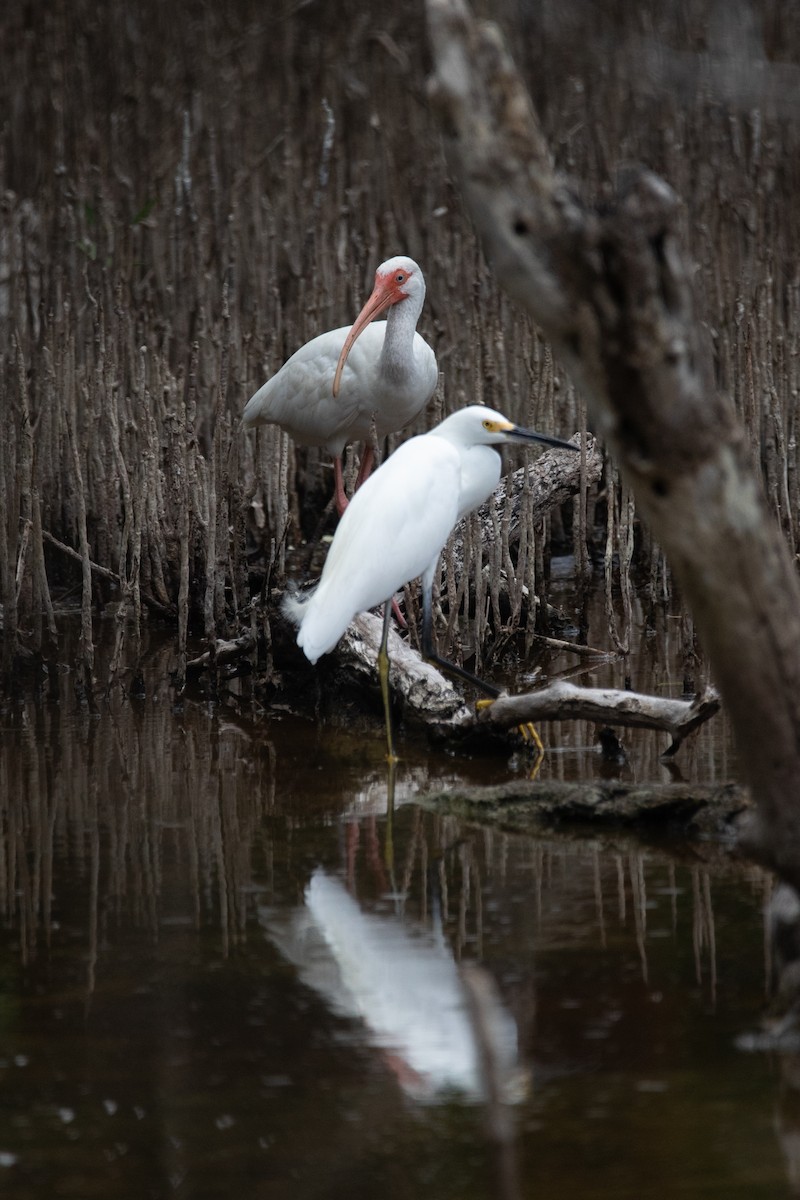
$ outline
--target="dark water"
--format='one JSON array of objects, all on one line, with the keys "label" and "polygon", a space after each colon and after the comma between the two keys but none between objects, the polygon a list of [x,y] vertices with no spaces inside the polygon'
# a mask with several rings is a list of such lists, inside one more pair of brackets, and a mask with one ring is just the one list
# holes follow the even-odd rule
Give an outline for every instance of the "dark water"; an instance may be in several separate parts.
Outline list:
[{"label": "dark water", "polygon": [[[464,760],[406,741],[389,814],[382,735],[325,729],[283,713],[248,721],[194,701],[175,713],[166,676],[168,652],[152,646],[144,701],[112,693],[92,716],[73,702],[71,676],[61,676],[59,701],[21,700],[4,708],[0,737],[0,980],[0,1193],[12,1197],[458,1197],[772,1197],[792,1195],[796,1102],[790,1061],[737,1048],[759,1024],[770,994],[762,912],[770,880],[709,847],[651,848],[621,836],[511,836],[423,811],[413,798],[428,782],[485,782],[522,769],[502,758]],[[596,771],[589,730],[546,727],[544,776]],[[706,777],[726,769],[724,737],[709,730],[688,757],[692,773]],[[474,1030],[489,1038],[501,1101],[487,1105]],[[631,775],[658,772],[651,734],[629,741]],[[481,964],[470,984],[486,997],[477,1019],[465,1005],[461,964]]]}]

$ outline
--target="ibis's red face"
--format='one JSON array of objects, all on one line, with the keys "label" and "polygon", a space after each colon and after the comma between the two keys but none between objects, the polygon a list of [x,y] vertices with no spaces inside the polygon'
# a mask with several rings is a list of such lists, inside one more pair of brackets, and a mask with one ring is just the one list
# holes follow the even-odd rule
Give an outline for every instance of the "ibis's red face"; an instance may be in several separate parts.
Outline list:
[{"label": "ibis's red face", "polygon": [[406,286],[413,272],[400,268],[388,271],[377,271],[373,291],[353,324],[342,349],[337,366],[333,384],[333,396],[337,397],[344,366],[352,346],[365,327],[388,308],[408,298]]},{"label": "ibis's red face", "polygon": [[367,305],[381,295],[384,299],[380,308],[376,310],[376,314],[395,303],[407,298],[408,294],[405,288],[412,273],[404,269],[397,269],[393,271],[376,272],[375,285],[372,295]]}]

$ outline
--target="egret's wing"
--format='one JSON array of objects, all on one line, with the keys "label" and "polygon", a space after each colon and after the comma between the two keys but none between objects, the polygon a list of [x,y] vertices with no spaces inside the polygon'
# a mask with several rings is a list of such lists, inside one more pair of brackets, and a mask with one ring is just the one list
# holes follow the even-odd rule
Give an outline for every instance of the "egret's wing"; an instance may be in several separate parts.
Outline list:
[{"label": "egret's wing", "polygon": [[353,603],[353,614],[373,607],[392,595],[407,582],[422,574],[438,556],[458,517],[459,461],[457,452],[445,442],[422,435],[402,444],[355,494],[340,521],[323,570],[322,585],[334,578],[339,586],[346,578]]},{"label": "egret's wing", "polygon": [[455,448],[442,439],[423,435],[401,445],[356,493],[339,522],[323,571],[320,585],[305,607],[297,640],[312,662],[333,648],[354,616],[388,599],[405,583],[426,572],[441,551],[458,516],[459,476],[459,455]]}]

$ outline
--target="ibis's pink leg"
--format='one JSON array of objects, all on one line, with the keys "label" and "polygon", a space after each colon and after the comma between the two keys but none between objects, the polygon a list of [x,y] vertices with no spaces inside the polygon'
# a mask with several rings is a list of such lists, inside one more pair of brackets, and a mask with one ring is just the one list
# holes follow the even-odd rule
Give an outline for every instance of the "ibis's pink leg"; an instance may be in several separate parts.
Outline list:
[{"label": "ibis's pink leg", "polygon": [[[335,499],[338,514],[340,518],[349,503],[344,486],[342,460],[341,456],[335,456],[334,461],[335,489]],[[365,445],[354,489],[358,489],[371,472],[374,461],[374,453],[370,445]]]},{"label": "ibis's pink leg", "polygon": [[341,456],[335,456],[334,462],[335,489],[334,494],[338,516],[341,517],[349,502],[344,489],[342,462]]},{"label": "ibis's pink leg", "polygon": [[371,445],[365,443],[359,469],[355,484],[356,491],[370,474],[374,463],[374,453]]}]

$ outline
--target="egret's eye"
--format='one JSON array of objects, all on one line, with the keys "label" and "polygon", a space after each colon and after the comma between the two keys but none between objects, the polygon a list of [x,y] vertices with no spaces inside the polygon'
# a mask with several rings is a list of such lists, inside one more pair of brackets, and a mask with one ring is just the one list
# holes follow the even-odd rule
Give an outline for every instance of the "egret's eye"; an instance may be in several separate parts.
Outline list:
[{"label": "egret's eye", "polygon": [[488,431],[493,432],[494,428],[492,421],[488,419],[484,419],[482,423],[483,427]]}]

